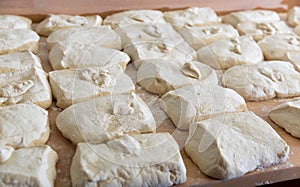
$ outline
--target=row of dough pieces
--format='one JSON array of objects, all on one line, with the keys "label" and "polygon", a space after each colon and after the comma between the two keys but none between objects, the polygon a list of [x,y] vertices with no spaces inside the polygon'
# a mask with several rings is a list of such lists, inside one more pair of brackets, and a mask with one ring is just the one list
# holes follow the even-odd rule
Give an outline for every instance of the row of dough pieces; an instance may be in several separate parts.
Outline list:
[{"label": "row of dough pieces", "polygon": [[[128,109],[126,109],[126,108],[124,109],[124,107],[121,106],[120,108],[119,107],[117,107],[117,110],[120,112],[120,111],[123,111],[124,112],[125,109],[126,113],[128,113],[128,111],[130,112],[130,109],[128,110]],[[192,65],[185,65],[188,66],[188,67]],[[285,156],[283,157],[284,158]],[[118,106],[118,105],[117,105]],[[125,106],[126,106],[126,105]]]}]

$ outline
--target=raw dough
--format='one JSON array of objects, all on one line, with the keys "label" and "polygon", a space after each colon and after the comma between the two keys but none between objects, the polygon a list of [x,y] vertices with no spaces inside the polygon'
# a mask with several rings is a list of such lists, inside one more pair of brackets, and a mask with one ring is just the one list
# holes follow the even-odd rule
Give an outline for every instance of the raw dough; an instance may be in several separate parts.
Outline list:
[{"label": "raw dough", "polygon": [[37,53],[38,49],[38,43],[40,38],[37,33],[31,30],[27,29],[10,29],[8,30],[0,30],[0,55],[15,52],[27,51],[28,50]]},{"label": "raw dough", "polygon": [[188,139],[185,146],[185,151],[204,173],[212,177],[219,179],[228,179],[238,177],[243,175],[258,168],[265,167],[283,162],[287,159],[289,152],[289,147],[286,142],[282,139],[270,125],[262,119],[251,112],[239,112],[219,116],[204,121],[200,121],[192,124],[190,128]]},{"label": "raw dough", "polygon": [[161,11],[155,10],[128,10],[130,11],[125,11],[118,13],[116,13],[106,17],[103,22],[103,25],[108,25],[115,29],[119,27],[124,26],[128,24],[143,23],[165,23],[165,21],[163,17],[163,13]]},{"label": "raw dough", "polygon": [[125,70],[127,64],[130,60],[130,57],[125,53],[118,50],[107,48],[100,47],[96,45],[90,44],[82,44],[74,43],[70,44],[60,43],[56,43],[49,53],[49,60],[51,65],[54,70],[65,69],[80,69],[90,67],[99,67],[104,66],[108,64],[118,64]]},{"label": "raw dough", "polygon": [[[47,74],[39,67],[33,67],[35,66],[30,67],[30,65],[24,62],[18,63],[19,59],[17,59],[13,66],[7,68],[6,62],[0,63],[0,105],[10,105],[18,103],[28,103],[28,102],[36,104],[41,107],[46,109],[50,107],[52,103],[52,95],[51,90],[49,84],[47,80]],[[35,55],[33,58],[37,58]],[[32,63],[37,63],[35,62],[29,62]],[[29,60],[32,61],[32,59]]]},{"label": "raw dough", "polygon": [[57,30],[60,29],[72,27],[89,26],[101,26],[103,20],[102,19],[99,15],[85,16],[77,16],[60,14],[56,15],[54,14],[50,14],[49,16],[42,21],[36,26],[35,31],[39,34],[45,36],[49,36],[52,32]]},{"label": "raw dough", "polygon": [[279,61],[267,61],[252,65],[242,65],[233,67],[229,69],[224,73],[223,78],[223,83],[225,87],[231,88],[235,90],[247,100],[255,101],[271,99],[277,97],[282,97],[280,98],[298,96],[300,95],[300,73],[296,71],[293,67],[289,62]]},{"label": "raw dough", "polygon": [[196,85],[202,82],[210,85],[218,84],[217,76],[214,70],[208,66],[197,61],[186,61],[182,60],[174,61],[159,59],[151,59],[142,61],[140,66],[137,72],[137,81],[139,85],[147,91],[155,94],[162,95],[171,90],[182,87],[186,85]]},{"label": "raw dough", "polygon": [[36,105],[27,103],[29,104],[19,104],[1,107],[0,108],[0,148],[6,145],[11,146],[15,148],[26,147],[30,146],[43,145],[48,139],[50,131],[49,127],[48,118],[48,112]]},{"label": "raw dough", "polygon": [[266,37],[258,42],[258,44],[262,50],[264,54],[266,60],[284,60],[282,61],[288,60],[287,55],[287,53],[294,52],[300,53],[300,37],[294,34],[277,34],[275,35]]},{"label": "raw dough", "polygon": [[68,108],[58,115],[56,121],[56,125],[63,135],[69,139],[75,144],[82,142],[88,142],[94,144],[103,143],[116,137],[125,134],[155,132],[156,127],[155,122],[150,109],[142,99],[134,93],[128,94],[117,94],[97,97],[84,102],[75,104]]},{"label": "raw dough", "polygon": [[0,165],[7,161],[11,156],[12,154],[15,150],[13,147],[9,146],[3,146],[1,147],[0,148]]},{"label": "raw dough", "polygon": [[66,43],[66,45],[71,45],[72,43],[89,44],[94,44],[98,46],[120,50],[122,48],[121,45],[121,40],[120,38],[110,27],[106,26],[101,26],[97,27],[75,27],[57,30],[50,34],[48,38],[47,39],[47,45],[50,50],[56,43]]},{"label": "raw dough", "polygon": [[294,100],[290,101],[279,105],[272,108],[269,114],[270,119],[276,123],[278,125],[283,128],[292,135],[298,138],[300,138],[300,102],[299,98]]},{"label": "raw dough", "polygon": [[169,92],[164,95],[161,100],[161,107],[167,114],[173,122],[176,127],[183,130],[188,130],[191,123],[210,118],[214,116],[226,113],[241,111],[245,111],[247,109],[246,104],[243,98],[233,90],[226,88],[221,87],[217,85],[198,84],[196,85],[189,85]]},{"label": "raw dough", "polygon": [[224,16],[222,20],[224,23],[228,23],[236,27],[239,23],[248,21],[253,22],[269,22],[280,21],[280,17],[279,16],[275,11],[267,10],[248,10],[246,11],[241,11],[233,12]]},{"label": "raw dough", "polygon": [[287,20],[290,25],[294,27],[300,24],[300,7],[296,6],[292,7],[294,8],[289,9],[287,16]]},{"label": "raw dough", "polygon": [[51,147],[45,145],[41,146],[26,148],[22,148],[15,151],[13,153],[9,160],[4,163],[0,164],[0,186],[34,186],[53,187],[56,176],[56,171],[55,166],[58,159],[57,153],[51,149]]},{"label": "raw dough", "polygon": [[10,15],[0,15],[0,29],[31,29],[31,25],[32,21],[31,20],[27,18],[22,16]]},{"label": "raw dough", "polygon": [[253,22],[243,22],[238,24],[237,27],[238,30],[241,35],[249,35],[253,37],[256,41],[260,40],[267,36],[278,34],[280,34],[293,33],[289,27],[288,27],[284,21],[276,21],[272,22],[263,22],[259,23]]},{"label": "raw dough", "polygon": [[105,144],[99,144],[93,145],[85,143],[78,143],[71,167],[71,178],[73,186],[142,186],[146,187],[155,186],[170,186],[177,184],[184,183],[186,180],[186,169],[179,150],[177,143],[169,133],[150,133],[152,134],[132,135],[134,136],[125,135],[121,138],[109,141]]},{"label": "raw dough", "polygon": [[54,97],[57,99],[56,105],[64,109],[72,104],[84,101],[88,99],[93,98],[100,95],[107,95],[119,93],[129,93],[134,91],[135,87],[131,79],[123,70],[121,66],[115,65],[110,66],[98,67],[91,67],[84,69],[77,69],[79,70],[71,69],[53,71],[49,73],[49,78]]},{"label": "raw dough", "polygon": [[244,64],[252,64],[257,63],[263,61],[264,57],[262,51],[255,41],[254,41],[252,37],[248,36],[239,37],[224,39],[216,41],[202,48],[197,51],[198,59],[199,61],[208,65],[215,69],[220,69],[224,70],[229,68],[233,66]]},{"label": "raw dough", "polygon": [[178,32],[183,38],[193,49],[197,50],[213,42],[218,40],[228,38],[236,37],[240,36],[236,29],[232,26],[228,24],[217,24],[219,25],[201,26],[197,26],[189,27],[187,26],[177,29]]},{"label": "raw dough", "polygon": [[195,26],[213,24],[217,24],[221,22],[221,20],[214,11],[214,10],[208,7],[191,7],[183,10],[169,11],[164,12],[164,17],[166,21],[172,24],[176,27],[178,28],[186,26]]}]

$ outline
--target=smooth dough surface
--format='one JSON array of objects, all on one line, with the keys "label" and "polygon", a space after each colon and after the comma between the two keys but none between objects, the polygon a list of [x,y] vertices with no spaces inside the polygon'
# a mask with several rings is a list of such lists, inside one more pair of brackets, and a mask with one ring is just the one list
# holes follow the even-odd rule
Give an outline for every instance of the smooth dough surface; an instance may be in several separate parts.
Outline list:
[{"label": "smooth dough surface", "polygon": [[6,187],[17,186],[34,186],[53,187],[56,176],[56,170],[55,166],[58,159],[57,153],[48,145],[43,145],[45,146],[40,146],[24,148],[19,149],[13,152],[10,158],[5,162],[0,165],[0,186]]},{"label": "smooth dough surface", "polygon": [[276,123],[278,125],[283,128],[293,136],[299,138],[300,138],[300,100],[298,99],[294,99],[296,100],[289,101],[282,104],[278,105],[271,109],[270,113],[269,114],[270,119]]},{"label": "smooth dough surface", "polygon": [[255,101],[271,99],[276,97],[283,98],[287,97],[300,96],[300,73],[295,70],[293,66],[289,62],[279,61],[267,61],[252,65],[242,65],[233,67],[229,69],[224,73],[223,78],[223,82],[224,86],[235,90],[247,100]]},{"label": "smooth dough surface", "polygon": [[73,186],[143,186],[147,187],[154,186],[170,186],[177,184],[184,183],[186,180],[186,169],[179,150],[177,143],[169,133],[149,133],[151,134],[133,135],[131,136],[125,135],[117,139],[109,141],[105,144],[97,144],[93,145],[85,143],[79,143],[71,165],[71,178]]},{"label": "smooth dough surface", "polygon": [[151,110],[141,98],[134,93],[128,94],[116,94],[98,97],[79,103],[73,105],[59,114],[56,120],[56,125],[63,135],[69,139],[75,144],[82,142],[88,142],[94,144],[103,143],[116,137],[126,134],[133,134],[140,133],[155,132],[156,126]]},{"label": "smooth dough surface", "polygon": [[204,47],[199,49],[197,52],[198,59],[199,61],[208,65],[215,69],[220,69],[225,70],[229,68],[237,65],[246,64],[254,64],[263,61],[264,57],[262,51],[255,41],[254,41],[252,37],[248,36],[239,37],[224,39],[216,41]]},{"label": "smooth dough surface", "polygon": [[86,16],[82,16],[74,15],[76,16],[71,15],[59,14],[50,14],[36,26],[35,31],[39,34],[44,36],[48,36],[54,31],[61,29],[72,27],[93,26],[101,26],[103,20],[102,19],[99,15]]},{"label": "smooth dough surface", "polygon": [[32,53],[37,53],[38,49],[38,43],[40,38],[37,33],[29,29],[11,29],[7,30],[0,30],[0,55],[15,52],[27,51],[28,50],[34,52]]},{"label": "smooth dough surface", "polygon": [[111,65],[113,66],[95,67],[91,67],[83,69],[73,69],[59,70],[53,71],[49,73],[49,78],[54,98],[58,99],[56,105],[62,108],[66,108],[71,105],[80,102],[93,98],[100,95],[109,95],[117,93],[129,93],[134,91],[135,87],[131,79],[123,70],[121,66],[117,65]]},{"label": "smooth dough surface", "polygon": [[204,83],[210,85],[214,85],[218,84],[217,76],[214,70],[208,66],[197,61],[188,61],[180,60],[174,61],[158,59],[143,60],[137,72],[137,81],[139,85],[147,91],[155,94],[162,95],[171,90],[182,87],[186,85],[196,85],[200,83]]},{"label": "smooth dough surface", "polygon": [[241,112],[247,110],[246,104],[244,99],[237,93],[233,90],[226,88],[221,87],[217,85],[198,84],[196,85],[190,85],[168,92],[162,97],[161,102],[161,107],[167,114],[171,119],[176,127],[183,130],[189,130],[189,126],[194,122],[207,119],[217,115],[221,115],[226,113],[237,112]]},{"label": "smooth dough surface", "polygon": [[95,44],[95,45],[107,48],[111,48],[119,50],[121,49],[121,40],[119,36],[108,26],[90,27],[86,26],[88,27],[75,27],[57,30],[51,33],[47,39],[47,45],[50,50],[56,43],[64,43],[69,44],[69,45],[73,43],[88,44]]},{"label": "smooth dough surface", "polygon": [[32,21],[28,18],[22,16],[10,15],[0,15],[0,29],[31,29],[31,25]]},{"label": "smooth dough surface", "polygon": [[118,13],[116,13],[106,17],[103,22],[103,25],[108,25],[112,27],[113,29],[117,29],[119,27],[124,26],[129,24],[142,23],[165,23],[165,21],[163,17],[163,13],[161,11],[155,10],[128,10],[130,11],[125,11]]},{"label": "smooth dough surface", "polygon": [[251,112],[238,112],[219,116],[203,121],[196,122],[191,125],[188,138],[186,142],[185,149],[186,153],[190,156],[193,161],[206,175],[219,179],[228,179],[242,176],[243,175],[258,168],[265,167],[283,162],[286,160],[289,154],[289,147],[286,142],[282,139],[270,125],[262,119]]},{"label": "smooth dough surface", "polygon": [[232,26],[228,24],[217,24],[219,25],[199,26],[195,26],[189,27],[187,26],[177,29],[178,32],[183,38],[193,49],[197,50],[213,42],[218,40],[227,38],[238,37],[239,35],[238,31]]},{"label": "smooth dough surface", "polygon": [[290,25],[294,27],[300,24],[300,7],[298,6],[294,6],[293,8],[289,9],[287,16],[287,20]]},{"label": "smooth dough surface", "polygon": [[125,70],[126,66],[130,60],[130,57],[125,53],[115,49],[99,47],[99,46],[91,44],[84,44],[74,43],[70,44],[62,43],[56,43],[49,53],[49,60],[51,65],[54,70],[67,69],[81,69],[89,67],[101,67],[110,64],[119,64]]}]

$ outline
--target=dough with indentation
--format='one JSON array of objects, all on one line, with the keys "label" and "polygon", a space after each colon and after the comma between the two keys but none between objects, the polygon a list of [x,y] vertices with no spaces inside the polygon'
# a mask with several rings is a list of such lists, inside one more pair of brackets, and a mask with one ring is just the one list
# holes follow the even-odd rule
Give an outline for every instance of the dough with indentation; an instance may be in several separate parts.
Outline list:
[{"label": "dough with indentation", "polygon": [[32,21],[28,18],[22,16],[10,15],[0,15],[0,29],[31,29],[31,25]]}]

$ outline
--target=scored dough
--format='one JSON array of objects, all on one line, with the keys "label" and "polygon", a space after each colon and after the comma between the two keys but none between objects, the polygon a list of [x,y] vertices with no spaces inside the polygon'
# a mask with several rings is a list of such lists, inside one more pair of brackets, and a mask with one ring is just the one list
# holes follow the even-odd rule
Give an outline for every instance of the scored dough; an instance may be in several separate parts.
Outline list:
[{"label": "scored dough", "polygon": [[229,68],[233,66],[244,64],[252,64],[257,63],[263,61],[264,57],[262,51],[255,41],[254,41],[252,37],[248,36],[239,37],[224,39],[216,41],[202,48],[197,51],[198,59],[199,61],[208,65],[215,69],[220,69],[224,70]]},{"label": "scored dough", "polygon": [[100,47],[96,45],[90,44],[82,44],[74,43],[70,44],[60,43],[56,43],[49,53],[49,60],[51,65],[54,70],[67,69],[80,69],[90,67],[100,67],[104,66],[108,64],[118,64],[125,70],[127,64],[130,60],[130,57],[125,53],[118,50],[107,48]]},{"label": "scored dough", "polygon": [[201,82],[204,82],[209,85],[218,84],[217,76],[214,70],[208,66],[197,61],[185,61],[177,60],[179,61],[174,61],[159,59],[151,59],[142,61],[140,66],[137,72],[137,81],[139,85],[147,91],[155,94],[162,95],[171,90],[187,85],[195,85]]},{"label": "scored dough", "polygon": [[233,67],[229,69],[224,73],[223,78],[223,82],[224,86],[235,90],[247,100],[255,101],[271,99],[277,97],[281,97],[279,98],[298,96],[300,95],[300,73],[296,71],[293,67],[289,62],[279,61],[268,61],[252,65],[242,65]]},{"label": "scored dough", "polygon": [[81,102],[94,97],[101,95],[108,95],[118,93],[129,93],[134,91],[135,87],[131,79],[123,70],[121,66],[117,65],[111,65],[113,66],[95,67],[89,67],[89,68],[74,70],[76,69],[57,70],[49,73],[49,78],[54,98],[58,99],[56,105],[64,109],[71,105],[75,103]]},{"label": "scored dough", "polygon": [[22,16],[10,15],[0,15],[0,29],[31,29],[31,25],[32,21],[31,20],[27,18]]},{"label": "scored dough", "polygon": [[70,139],[75,144],[82,142],[88,142],[94,144],[103,143],[116,137],[125,134],[155,132],[156,127],[154,119],[150,110],[146,104],[140,97],[133,93],[128,94],[115,94],[107,96],[101,96],[79,103],[73,105],[59,114],[56,120],[56,124],[58,128],[66,138]]},{"label": "scored dough", "polygon": [[267,10],[249,10],[245,11],[241,11],[233,12],[224,16],[222,19],[222,20],[224,23],[228,23],[234,26],[235,28],[239,23],[244,22],[271,22],[280,21],[280,17],[279,16],[275,11]]},{"label": "scored dough", "polygon": [[29,29],[11,29],[7,30],[0,30],[0,55],[15,52],[27,51],[28,50],[34,52],[32,53],[37,53],[38,49],[38,43],[40,38],[37,33]]},{"label": "scored dough", "polygon": [[219,25],[199,26],[187,27],[187,26],[177,29],[178,32],[183,38],[193,49],[197,50],[213,42],[218,40],[228,38],[237,37],[240,35],[239,34],[235,28],[228,24],[217,24]]},{"label": "scored dough", "polygon": [[118,13],[116,13],[106,17],[103,22],[103,25],[108,25],[115,29],[119,27],[124,26],[128,24],[143,23],[165,23],[165,21],[163,17],[163,13],[161,11],[155,10],[128,10],[130,11],[125,11]]},{"label": "scored dough", "polygon": [[247,110],[246,104],[243,98],[233,90],[226,88],[221,87],[217,85],[198,84],[196,85],[189,85],[169,92],[164,95],[161,100],[161,107],[167,114],[173,122],[176,127],[183,130],[188,130],[191,123],[210,118],[214,116],[226,113],[235,112],[239,112]]},{"label": "scored dough", "polygon": [[256,41],[260,40],[267,36],[278,34],[293,33],[291,29],[288,27],[284,21],[275,21],[273,22],[263,22],[259,23],[255,22],[243,22],[238,24],[237,27],[238,30],[241,35],[249,35],[253,37]]},{"label": "scored dough", "polygon": [[53,150],[52,150],[50,146],[45,145],[43,146],[32,147],[26,148],[22,148],[17,150],[13,152],[10,158],[5,162],[0,165],[0,186],[34,186],[53,187],[56,176],[56,170],[55,166],[58,159],[57,153]]},{"label": "scored dough", "polygon": [[203,121],[196,122],[191,125],[188,138],[186,142],[185,149],[186,152],[191,158],[205,174],[218,179],[228,179],[238,177],[243,175],[258,168],[265,167],[283,162],[287,159],[289,152],[289,147],[286,142],[282,139],[270,125],[262,119],[251,112],[238,112],[219,116]]},{"label": "scored dough", "polygon": [[66,43],[67,45],[71,45],[72,43],[89,44],[94,44],[98,46],[120,50],[122,48],[121,45],[121,40],[120,38],[110,27],[106,26],[101,26],[97,27],[75,27],[57,30],[50,34],[48,38],[47,39],[47,45],[50,50],[56,43]]},{"label": "scored dough", "polygon": [[134,135],[130,136],[126,135],[108,142],[105,144],[99,144],[93,145],[85,143],[78,143],[76,151],[72,163],[70,172],[71,174],[72,186],[142,186],[146,187],[155,186],[170,186],[177,184],[184,183],[186,180],[186,169],[177,144],[173,137],[168,133],[149,133],[151,134]]},{"label": "scored dough", "polygon": [[164,12],[164,18],[165,20],[173,25],[178,28],[186,26],[197,26],[202,25],[217,24],[221,22],[221,20],[214,11],[214,10],[208,7],[191,7],[183,10],[169,11]]},{"label": "scored dough", "polygon": [[287,14],[287,20],[290,25],[294,27],[300,24],[300,7],[298,6],[294,6],[293,8],[289,9],[288,13]]},{"label": "scored dough", "polygon": [[85,16],[80,16],[76,15],[76,16],[60,14],[59,15],[51,14],[49,16],[42,21],[36,26],[35,31],[39,34],[45,36],[49,36],[52,32],[57,30],[60,29],[72,27],[89,26],[101,26],[103,20],[102,19],[99,15]]},{"label": "scored dough", "polygon": [[32,104],[17,104],[8,106],[0,107],[0,127],[1,131],[0,135],[0,147],[7,145],[15,148],[26,147],[30,146],[43,145],[48,139],[50,131],[49,127],[48,118],[48,112],[42,108],[36,105]]},{"label": "scored dough", "polygon": [[270,119],[276,123],[278,125],[283,128],[293,136],[300,138],[300,102],[299,98],[294,100],[290,101],[279,105],[272,108],[269,114]]}]

